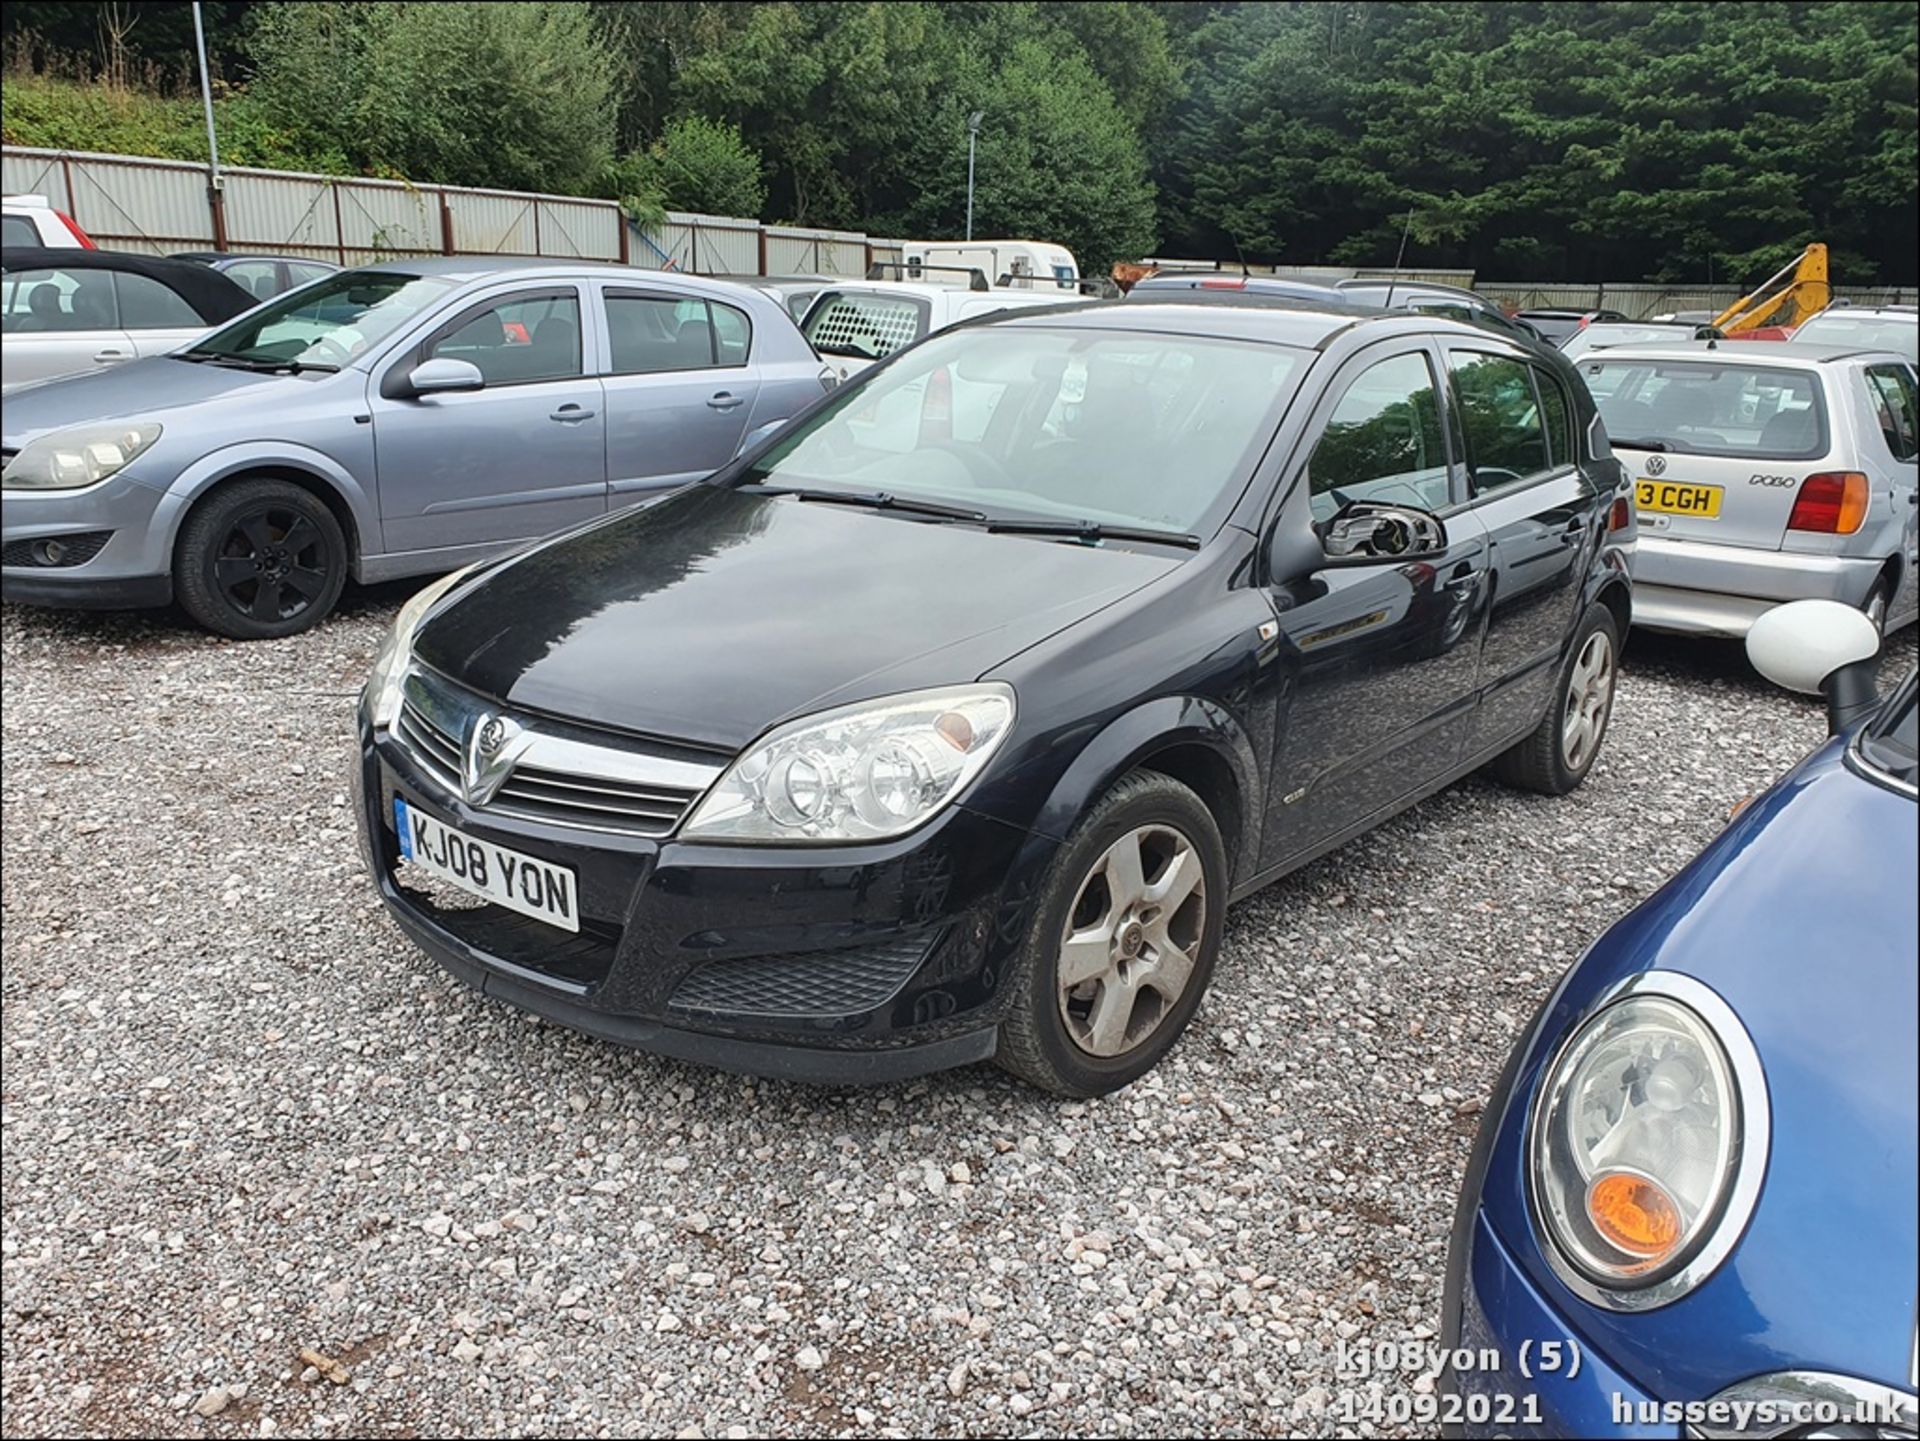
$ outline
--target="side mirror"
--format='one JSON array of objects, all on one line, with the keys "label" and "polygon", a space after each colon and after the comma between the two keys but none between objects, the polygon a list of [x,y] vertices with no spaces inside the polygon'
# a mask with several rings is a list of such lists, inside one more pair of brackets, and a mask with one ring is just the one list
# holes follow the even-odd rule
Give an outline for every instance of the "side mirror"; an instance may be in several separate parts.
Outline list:
[{"label": "side mirror", "polygon": [[1873,677],[1882,639],[1876,627],[1862,612],[1836,601],[1808,599],[1775,606],[1755,620],[1744,642],[1749,660],[1759,673],[1781,687],[1806,694],[1824,694],[1827,701],[1830,733],[1837,733],[1869,712],[1879,701]]},{"label": "side mirror", "polygon": [[478,367],[470,362],[450,357],[438,357],[424,361],[407,375],[407,385],[411,395],[418,396],[440,393],[468,392],[483,389],[486,383],[484,375]]},{"label": "side mirror", "polygon": [[1335,561],[1402,561],[1431,558],[1444,554],[1449,545],[1443,521],[1430,513],[1412,507],[1358,502],[1348,505],[1326,523],[1321,538],[1326,557]]},{"label": "side mirror", "polygon": [[764,423],[745,435],[735,453],[736,458],[749,452],[783,428],[789,421],[784,417]]}]

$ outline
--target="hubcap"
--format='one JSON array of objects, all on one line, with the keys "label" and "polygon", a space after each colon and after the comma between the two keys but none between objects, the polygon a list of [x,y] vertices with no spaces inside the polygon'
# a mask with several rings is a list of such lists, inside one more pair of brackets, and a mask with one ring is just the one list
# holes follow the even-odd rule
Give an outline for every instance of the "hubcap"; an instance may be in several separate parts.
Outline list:
[{"label": "hubcap", "polygon": [[238,612],[258,621],[277,622],[299,615],[325,591],[332,559],[325,537],[311,521],[291,509],[273,506],[242,516],[234,523],[215,556],[215,579],[226,600]]},{"label": "hubcap", "polygon": [[1156,1031],[1177,1005],[1198,962],[1207,916],[1204,870],[1193,842],[1173,827],[1156,824],[1137,828],[1115,841],[1097,860],[1082,883],[1063,932],[1057,970],[1059,1010],[1069,1035],[1081,1050],[1100,1057],[1115,1057],[1140,1046]]},{"label": "hubcap", "polygon": [[1569,770],[1580,770],[1588,764],[1600,745],[1608,720],[1615,679],[1612,643],[1602,630],[1590,636],[1578,655],[1568,681],[1562,727],[1562,747],[1564,762]]}]

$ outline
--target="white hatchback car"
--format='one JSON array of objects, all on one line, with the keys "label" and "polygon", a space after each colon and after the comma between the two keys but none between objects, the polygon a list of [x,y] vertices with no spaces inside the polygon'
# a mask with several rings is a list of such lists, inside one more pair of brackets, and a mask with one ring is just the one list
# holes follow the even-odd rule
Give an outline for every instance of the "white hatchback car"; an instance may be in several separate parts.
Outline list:
[{"label": "white hatchback car", "polygon": [[817,354],[836,370],[842,381],[935,332],[977,316],[1012,308],[1060,303],[1078,296],[1009,288],[972,289],[935,283],[877,280],[850,280],[824,289],[808,311],[800,329]]},{"label": "white hatchback car", "polygon": [[1804,598],[1834,599],[1861,609],[1885,631],[1903,624],[1916,613],[1916,376],[1904,357],[1880,350],[1794,343],[1708,341],[1654,346],[1624,346],[1591,353],[1575,363],[1599,409],[1614,450],[1633,473],[1639,522],[1633,607],[1633,624],[1657,630],[1741,638],[1759,615],[1777,603]]},{"label": "white hatchback car", "polygon": [[95,243],[69,215],[52,207],[46,196],[34,194],[18,194],[0,197],[0,244],[7,247],[34,246],[49,248],[95,248]]}]

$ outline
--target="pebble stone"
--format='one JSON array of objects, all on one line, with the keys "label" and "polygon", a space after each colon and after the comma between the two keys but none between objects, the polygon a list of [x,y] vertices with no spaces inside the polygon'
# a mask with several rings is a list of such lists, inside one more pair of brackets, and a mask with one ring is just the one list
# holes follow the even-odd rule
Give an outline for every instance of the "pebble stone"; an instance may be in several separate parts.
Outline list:
[{"label": "pebble stone", "polygon": [[[985,1066],[874,1090],[779,1085],[625,1051],[521,1014],[464,988],[411,946],[383,914],[361,869],[348,800],[354,698],[381,635],[410,586],[353,590],[325,626],[289,640],[236,646],[169,616],[4,611],[0,1027],[5,1073],[0,1390],[9,1434],[694,1436],[983,1434],[1334,1434],[1342,1394],[1412,1393],[1414,1377],[1337,1375],[1338,1346],[1435,1338],[1450,1216],[1483,1101],[1516,1037],[1566,966],[1824,734],[1819,703],[1768,687],[1731,646],[1633,638],[1610,739],[1585,787],[1553,800],[1470,778],[1233,909],[1213,986],[1188,1035],[1155,1072],[1114,1097],[1062,1104]],[[1894,642],[1883,684],[1915,662],[1911,630]],[[339,1385],[300,1359],[309,1349],[352,1373]]]}]

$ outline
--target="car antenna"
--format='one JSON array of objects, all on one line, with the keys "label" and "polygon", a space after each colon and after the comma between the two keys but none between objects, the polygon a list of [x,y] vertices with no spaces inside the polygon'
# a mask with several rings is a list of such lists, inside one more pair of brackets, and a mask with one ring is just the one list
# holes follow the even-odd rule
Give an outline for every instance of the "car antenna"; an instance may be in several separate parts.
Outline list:
[{"label": "car antenna", "polygon": [[1392,275],[1389,282],[1385,308],[1392,308],[1397,281],[1404,259],[1410,234],[1414,210],[1410,206],[1406,219],[1402,239]]}]

